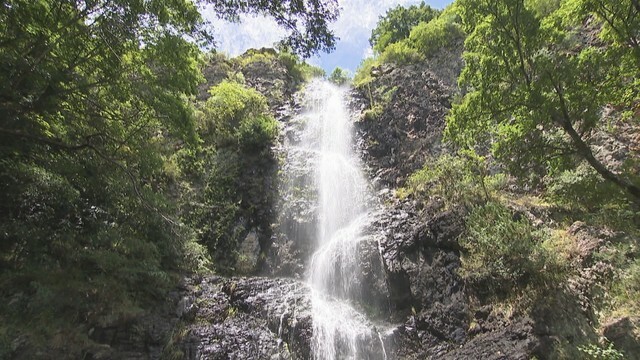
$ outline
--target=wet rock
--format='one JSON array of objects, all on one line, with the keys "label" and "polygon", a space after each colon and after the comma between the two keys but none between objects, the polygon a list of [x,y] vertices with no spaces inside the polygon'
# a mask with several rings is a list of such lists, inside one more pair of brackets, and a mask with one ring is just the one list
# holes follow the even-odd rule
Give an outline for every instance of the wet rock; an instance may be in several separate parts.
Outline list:
[{"label": "wet rock", "polygon": [[236,269],[239,274],[248,274],[253,273],[256,269],[261,251],[259,236],[255,228],[245,236],[240,245],[238,252],[239,253],[238,260],[236,264]]},{"label": "wet rock", "polygon": [[457,239],[463,228],[460,216],[454,212],[437,213],[432,215],[417,210],[414,203],[410,201],[395,201],[376,214],[372,232],[382,234],[379,240],[381,255],[387,277],[387,284],[392,312],[392,318],[400,319],[410,314],[398,328],[393,341],[397,357],[411,359],[438,358],[458,344],[464,343],[468,337],[468,310],[463,285],[457,273],[460,263],[458,252]]},{"label": "wet rock", "polygon": [[182,297],[177,306],[176,311],[176,316],[179,318],[183,318],[187,320],[194,320],[197,310],[197,306],[194,304],[195,300],[195,296],[191,295],[187,295]]},{"label": "wet rock", "polygon": [[315,239],[318,221],[318,199],[317,189],[313,188],[314,178],[313,165],[316,159],[303,150],[296,148],[303,128],[301,124],[290,124],[293,139],[285,139],[284,143],[278,151],[283,159],[280,172],[279,191],[281,198],[277,206],[278,215],[274,225],[275,231],[271,248],[268,253],[268,261],[264,270],[268,274],[279,276],[289,276],[301,278],[304,274],[304,265],[310,258],[315,245]]},{"label": "wet rock", "polygon": [[186,335],[178,341],[178,346],[187,359],[304,359],[309,357],[312,327],[308,289],[303,283],[290,279],[244,278],[228,278],[210,277],[204,279],[199,285],[203,292],[197,299],[198,309],[194,320],[185,326]]}]

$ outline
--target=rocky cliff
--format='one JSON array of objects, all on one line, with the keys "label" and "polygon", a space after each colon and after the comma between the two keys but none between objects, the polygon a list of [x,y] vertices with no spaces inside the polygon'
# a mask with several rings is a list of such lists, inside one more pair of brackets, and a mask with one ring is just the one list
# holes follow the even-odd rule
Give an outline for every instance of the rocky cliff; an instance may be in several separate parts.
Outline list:
[{"label": "rocky cliff", "polygon": [[[351,103],[359,140],[358,147],[376,190],[377,204],[359,246],[359,279],[362,291],[357,307],[378,325],[389,359],[549,359],[580,356],[575,352],[559,353],[558,349],[582,339],[597,340],[599,334],[594,331],[597,290],[601,280],[611,276],[611,266],[597,255],[626,240],[625,235],[576,222],[567,233],[578,242],[578,249],[571,261],[579,271],[572,275],[566,287],[551,290],[531,299],[527,311],[515,310],[492,298],[476,285],[465,282],[460,274],[464,249],[458,240],[465,229],[466,208],[447,209],[440,199],[435,198],[425,203],[411,198],[400,199],[394,194],[408,177],[428,161],[449,150],[442,142],[444,120],[457,89],[451,80],[453,75],[436,72],[428,65],[386,66],[375,69],[370,87],[352,91]],[[262,202],[264,218],[255,221],[263,226],[249,230],[240,245],[247,272],[259,272],[270,277],[246,277],[188,276],[169,294],[163,306],[145,316],[113,325],[92,329],[89,335],[99,346],[87,349],[84,356],[93,359],[154,359],[158,358],[215,359],[309,359],[313,327],[308,286],[300,281],[312,249],[313,230],[317,221],[314,194],[301,187],[311,175],[308,166],[293,155],[302,124],[296,115],[304,105],[293,93],[298,85],[288,79],[284,65],[259,63],[240,69],[247,83],[265,94],[282,127],[277,163],[262,163],[269,169],[276,165],[288,167],[271,190],[280,189],[281,203]],[[631,360],[638,346],[637,329],[638,317],[622,317],[605,326],[603,334],[626,351]],[[514,202],[510,206],[516,216],[525,216],[538,226],[556,221],[547,208]],[[205,72],[210,86],[229,74],[225,64],[216,63]],[[283,195],[285,187],[297,190]]]}]

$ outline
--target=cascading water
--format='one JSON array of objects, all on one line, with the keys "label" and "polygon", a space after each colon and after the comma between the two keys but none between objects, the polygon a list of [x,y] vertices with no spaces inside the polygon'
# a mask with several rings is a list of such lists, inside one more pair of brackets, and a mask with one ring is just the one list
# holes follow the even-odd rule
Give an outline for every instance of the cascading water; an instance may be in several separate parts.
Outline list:
[{"label": "cascading water", "polygon": [[368,185],[360,169],[359,161],[353,150],[353,130],[351,120],[345,105],[346,91],[326,82],[316,81],[309,86],[306,99],[312,104],[304,115],[306,126],[297,150],[306,156],[313,169],[313,184],[308,184],[316,189],[318,201],[318,216],[315,249],[308,268],[308,280],[312,293],[313,328],[312,351],[314,358],[320,360],[347,359],[386,359],[386,353],[382,340],[366,317],[354,309],[354,305],[358,302],[361,291],[357,277],[358,271],[358,241],[363,238],[361,234],[368,221]]}]

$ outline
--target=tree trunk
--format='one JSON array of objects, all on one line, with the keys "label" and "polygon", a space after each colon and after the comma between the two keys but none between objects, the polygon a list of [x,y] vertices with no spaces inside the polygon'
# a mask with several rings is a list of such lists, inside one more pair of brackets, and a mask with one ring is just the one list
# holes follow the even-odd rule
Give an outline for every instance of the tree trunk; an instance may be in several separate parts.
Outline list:
[{"label": "tree trunk", "polygon": [[561,85],[555,83],[554,88],[559,101],[561,113],[553,117],[554,122],[563,128],[563,129],[570,137],[576,148],[578,154],[584,159],[606,180],[610,181],[623,189],[632,196],[636,203],[640,204],[640,187],[612,172],[594,156],[590,147],[584,142],[582,138],[573,127]]},{"label": "tree trunk", "polygon": [[573,127],[569,121],[561,121],[561,126],[570,137],[577,149],[579,155],[583,157],[603,178],[616,184],[634,197],[636,202],[640,202],[640,187],[639,187],[617,175],[605,167],[599,160],[595,158],[591,149],[583,140]]}]

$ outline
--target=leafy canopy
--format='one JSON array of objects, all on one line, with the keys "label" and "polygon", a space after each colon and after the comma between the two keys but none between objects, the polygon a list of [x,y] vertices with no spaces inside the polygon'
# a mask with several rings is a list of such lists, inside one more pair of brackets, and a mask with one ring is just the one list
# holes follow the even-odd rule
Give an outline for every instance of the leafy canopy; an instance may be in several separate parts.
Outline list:
[{"label": "leafy canopy", "polygon": [[335,36],[329,28],[329,23],[336,20],[339,13],[339,5],[337,0],[308,0],[304,1],[294,0],[272,0],[268,1],[260,0],[201,0],[201,2],[208,4],[220,18],[232,21],[240,21],[240,14],[262,14],[273,18],[279,26],[287,31],[287,36],[281,41],[281,45],[292,49],[294,53],[306,58],[320,51],[332,51],[335,47]]},{"label": "leafy canopy", "polygon": [[[614,39],[607,42],[606,32],[599,38],[611,47],[603,47],[599,41],[585,41],[574,33],[582,24],[579,20],[592,16],[595,11],[590,1],[574,0],[564,2],[562,7],[546,17],[540,18],[540,12],[530,6],[531,1],[460,0],[458,4],[464,29],[469,35],[465,43],[465,67],[459,80],[466,94],[459,103],[455,104],[447,120],[447,136],[463,146],[475,147],[491,142],[493,154],[515,174],[522,175],[530,174],[531,169],[544,173],[576,166],[575,158],[585,160],[604,178],[627,190],[634,198],[640,198],[640,189],[625,175],[616,175],[597,160],[588,144],[586,135],[596,127],[604,105],[621,102],[620,93],[628,93],[628,86],[638,81],[639,67],[619,65],[634,58],[635,49],[631,46],[619,47]],[[622,98],[622,107],[632,107],[639,97],[636,90]],[[626,9],[634,15],[638,11],[629,2]]]},{"label": "leafy canopy", "polygon": [[438,16],[440,12],[426,4],[423,0],[419,5],[413,5],[406,7],[399,5],[387,11],[385,15],[381,16],[376,26],[372,31],[369,41],[374,50],[379,54],[389,45],[400,41],[409,37],[412,28],[420,23],[426,23]]},{"label": "leafy canopy", "polygon": [[351,81],[348,71],[341,68],[340,67],[336,67],[329,76],[328,80],[333,83],[337,85],[343,85]]},{"label": "leafy canopy", "polygon": [[[107,324],[135,313],[139,306],[158,297],[169,284],[172,271],[193,271],[208,264],[206,253],[196,241],[198,229],[182,224],[178,198],[190,186],[178,183],[183,169],[176,165],[176,152],[187,158],[198,153],[203,134],[199,133],[196,112],[191,101],[203,79],[201,47],[213,44],[198,7],[208,4],[219,17],[233,19],[244,13],[260,13],[274,17],[289,33],[285,41],[293,52],[305,55],[332,48],[335,40],[327,24],[338,16],[335,0],[230,1],[154,0],[7,0],[0,3],[0,203],[0,284],[0,313],[3,325],[0,331],[0,358],[7,344],[5,334],[20,333],[33,340],[32,332],[42,333],[43,342],[68,333],[80,334],[80,341],[86,341],[87,330],[96,324]],[[272,142],[276,129],[272,118],[251,111],[236,123],[217,124],[220,134],[238,138],[243,148],[229,151],[245,155]],[[263,102],[254,95],[231,89],[230,94],[238,93],[263,108]],[[216,191],[235,191],[221,175]],[[190,164],[183,172],[204,170],[199,164]],[[224,205],[235,206],[239,200],[224,198]],[[44,324],[36,330],[32,324]]]}]

